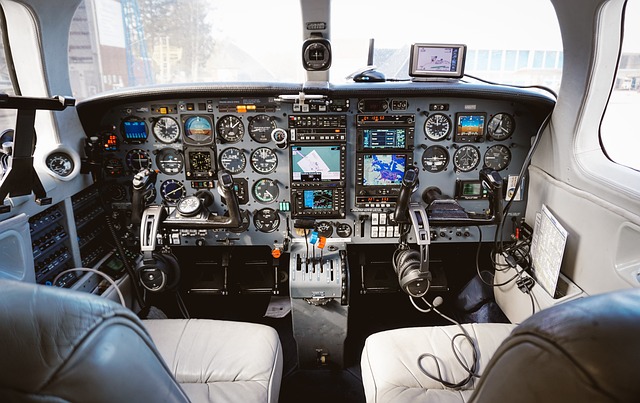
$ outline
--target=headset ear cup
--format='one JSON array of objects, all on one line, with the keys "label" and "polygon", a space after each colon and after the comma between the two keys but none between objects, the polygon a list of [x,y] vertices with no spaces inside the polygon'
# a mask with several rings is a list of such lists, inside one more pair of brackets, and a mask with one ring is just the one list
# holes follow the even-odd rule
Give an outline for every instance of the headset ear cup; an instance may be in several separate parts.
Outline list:
[{"label": "headset ear cup", "polygon": [[410,296],[419,297],[424,295],[428,289],[428,285],[430,281],[430,272],[423,273],[421,270],[421,256],[419,251],[412,249],[406,249],[399,252],[396,257],[396,272],[398,276],[398,281],[401,289]]},{"label": "headset ear cup", "polygon": [[176,256],[171,253],[165,254],[158,254],[164,262],[165,266],[164,270],[168,278],[167,282],[166,289],[171,290],[177,287],[180,280],[181,273],[179,264]]},{"label": "headset ear cup", "polygon": [[176,287],[180,279],[180,271],[177,259],[173,254],[166,254],[153,252],[150,259],[147,257],[140,262],[137,269],[143,286],[150,291],[159,292],[172,289]]}]

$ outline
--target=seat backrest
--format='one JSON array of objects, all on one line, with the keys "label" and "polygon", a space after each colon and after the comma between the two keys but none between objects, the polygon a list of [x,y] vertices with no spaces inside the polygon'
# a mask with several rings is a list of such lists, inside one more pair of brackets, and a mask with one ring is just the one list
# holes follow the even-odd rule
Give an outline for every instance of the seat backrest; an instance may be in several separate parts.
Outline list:
[{"label": "seat backrest", "polygon": [[171,374],[139,319],[129,310],[108,300],[85,293],[0,279],[0,401],[40,401],[47,400],[85,402],[145,401],[164,402],[189,402],[188,398]]},{"label": "seat backrest", "polygon": [[497,350],[485,370],[471,398],[471,402],[563,402],[637,402],[640,397],[640,384],[637,372],[640,361],[640,289],[632,289],[594,296],[569,302],[544,310],[529,318],[516,328]]}]

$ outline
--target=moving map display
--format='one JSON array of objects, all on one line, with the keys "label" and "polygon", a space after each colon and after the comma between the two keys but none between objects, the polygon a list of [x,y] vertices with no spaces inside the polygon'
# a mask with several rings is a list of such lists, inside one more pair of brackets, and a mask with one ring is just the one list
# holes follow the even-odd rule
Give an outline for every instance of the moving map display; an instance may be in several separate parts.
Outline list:
[{"label": "moving map display", "polygon": [[303,182],[339,181],[341,178],[341,146],[291,146],[292,181]]},{"label": "moving map display", "polygon": [[391,186],[401,184],[404,175],[406,163],[406,155],[402,154],[365,154],[363,166],[363,186]]}]

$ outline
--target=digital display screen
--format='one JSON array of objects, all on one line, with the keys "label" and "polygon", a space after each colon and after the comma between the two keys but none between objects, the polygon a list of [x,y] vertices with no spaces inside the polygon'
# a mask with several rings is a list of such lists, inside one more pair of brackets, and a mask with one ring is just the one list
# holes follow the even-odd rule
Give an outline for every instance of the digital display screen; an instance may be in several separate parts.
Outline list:
[{"label": "digital display screen", "polygon": [[462,77],[466,50],[466,45],[417,44],[412,45],[410,69],[409,75],[416,77],[424,76],[425,77]]},{"label": "digital display screen", "polygon": [[343,175],[341,175],[341,155],[342,151],[340,146],[291,146],[292,181],[304,182],[339,181]]},{"label": "digital display screen", "polygon": [[474,115],[458,115],[456,136],[461,136],[482,137],[484,133],[485,120],[485,116],[480,114],[476,114]]},{"label": "digital display screen", "polygon": [[391,129],[363,129],[363,147],[373,149],[402,149],[406,148],[406,129],[402,128],[395,128]]},{"label": "digital display screen", "polygon": [[463,187],[462,192],[463,196],[478,196],[482,195],[482,187],[481,183],[477,182],[468,182],[463,185]]},{"label": "digital display screen", "polygon": [[145,122],[141,120],[125,120],[122,125],[123,129],[124,137],[126,141],[141,142],[147,139],[147,130]]},{"label": "digital display screen", "polygon": [[365,154],[363,161],[363,186],[387,186],[400,185],[404,175],[407,157],[403,154]]},{"label": "digital display screen", "polygon": [[326,190],[303,190],[304,209],[321,210],[333,210],[333,190],[328,189]]}]

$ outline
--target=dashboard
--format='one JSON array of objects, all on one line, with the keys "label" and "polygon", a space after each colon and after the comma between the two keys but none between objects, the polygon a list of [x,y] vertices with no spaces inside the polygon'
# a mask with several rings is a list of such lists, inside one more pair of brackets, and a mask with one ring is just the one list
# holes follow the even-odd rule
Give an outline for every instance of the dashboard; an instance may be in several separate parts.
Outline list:
[{"label": "dashboard", "polygon": [[[517,179],[537,131],[554,104],[547,96],[521,89],[476,84],[427,82],[372,85],[365,88],[355,84],[326,88],[294,86],[237,86],[136,90],[111,96],[105,95],[80,103],[77,108],[88,138],[97,139],[100,147],[100,176],[102,195],[114,210],[130,211],[132,199],[132,182],[134,175],[145,168],[158,173],[144,193],[145,203],[166,205],[171,223],[184,218],[182,225],[167,225],[171,246],[240,245],[281,245],[306,233],[295,228],[312,228],[325,238],[347,244],[398,243],[399,227],[392,219],[405,169],[412,165],[419,169],[419,184],[410,201],[424,204],[428,189],[453,197],[466,211],[482,214],[490,207],[479,177],[480,169],[487,167],[498,172],[504,183],[504,203],[513,195]],[[226,201],[215,190],[219,169],[231,173],[243,220],[238,228],[190,228],[188,214],[179,211],[189,207],[189,196],[197,195],[207,203],[207,214],[228,215]],[[430,228],[431,243],[492,241],[495,237],[495,226],[479,227],[450,225]],[[523,216],[527,183],[522,183],[509,211],[508,222]],[[509,225],[501,236],[508,240],[511,234]]]}]

